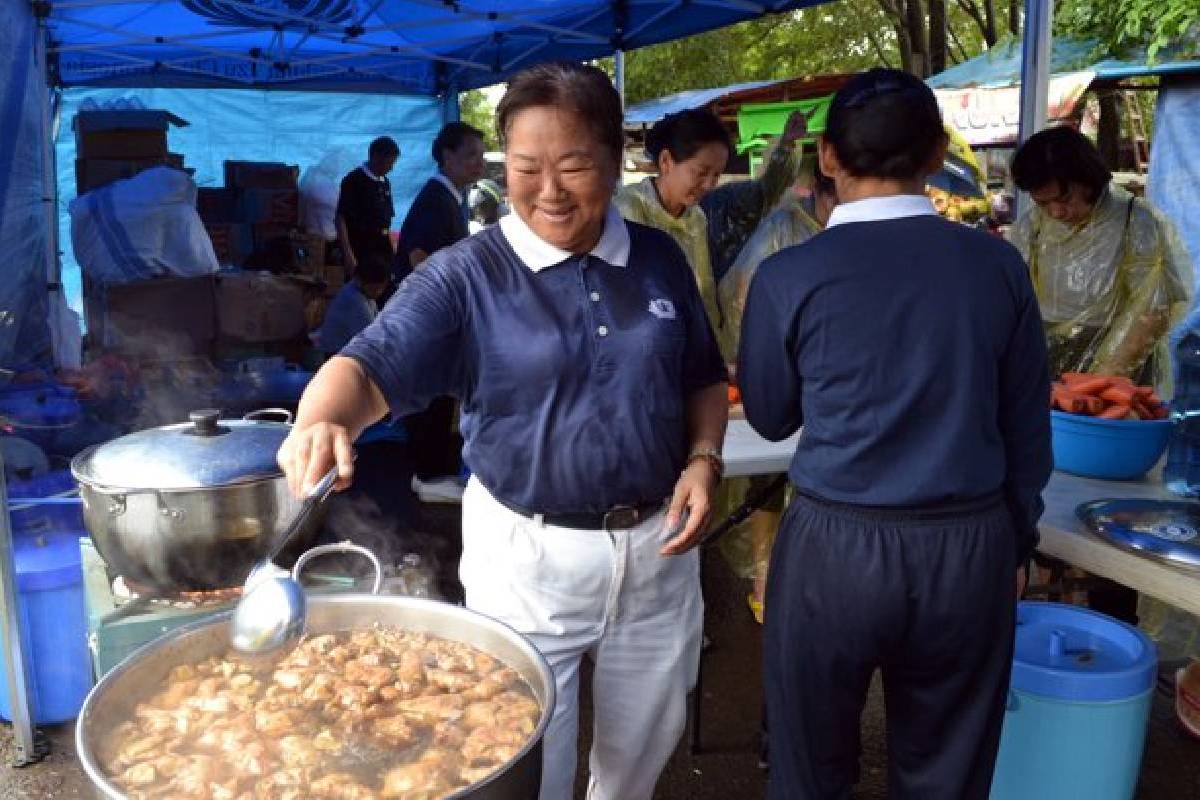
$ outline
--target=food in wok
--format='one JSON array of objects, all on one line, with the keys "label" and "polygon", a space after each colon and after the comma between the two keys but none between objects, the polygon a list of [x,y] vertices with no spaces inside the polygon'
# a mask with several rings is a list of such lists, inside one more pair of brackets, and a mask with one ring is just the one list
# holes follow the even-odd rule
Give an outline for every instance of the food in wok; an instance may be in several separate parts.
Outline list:
[{"label": "food in wok", "polygon": [[100,753],[102,768],[131,799],[169,798],[184,800],[435,800],[484,779],[515,757],[535,732],[542,709],[518,672],[473,646],[382,625],[371,629],[308,637],[286,657],[269,665],[242,660],[232,653],[172,669],[165,682],[116,729]]}]

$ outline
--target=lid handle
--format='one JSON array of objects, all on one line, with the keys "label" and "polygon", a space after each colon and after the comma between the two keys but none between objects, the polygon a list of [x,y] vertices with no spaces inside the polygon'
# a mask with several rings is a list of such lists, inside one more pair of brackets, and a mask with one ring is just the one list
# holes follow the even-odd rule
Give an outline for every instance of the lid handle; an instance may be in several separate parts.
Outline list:
[{"label": "lid handle", "polygon": [[192,433],[201,436],[214,436],[220,433],[218,424],[220,417],[220,411],[217,409],[200,409],[189,412],[189,419],[193,424],[194,427]]},{"label": "lid handle", "polygon": [[1061,659],[1066,653],[1066,636],[1065,632],[1059,629],[1051,631],[1049,640],[1050,652],[1051,659]]}]

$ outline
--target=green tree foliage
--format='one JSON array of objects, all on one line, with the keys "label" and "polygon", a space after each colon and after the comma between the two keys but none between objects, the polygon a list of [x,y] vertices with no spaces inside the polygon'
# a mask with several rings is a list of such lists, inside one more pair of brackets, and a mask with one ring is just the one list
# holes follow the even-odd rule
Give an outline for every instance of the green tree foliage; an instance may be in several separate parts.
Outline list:
[{"label": "green tree foliage", "polygon": [[1200,20],[1200,0],[1064,0],[1056,10],[1056,32],[1098,39],[1107,51],[1118,54],[1145,47],[1151,59],[1165,47],[1177,48],[1182,54],[1192,56],[1200,52],[1196,32],[1197,24]]},{"label": "green tree foliage", "polygon": [[490,151],[500,149],[493,110],[481,90],[472,90],[460,94],[460,115],[462,120],[480,130],[484,133],[486,149]]}]

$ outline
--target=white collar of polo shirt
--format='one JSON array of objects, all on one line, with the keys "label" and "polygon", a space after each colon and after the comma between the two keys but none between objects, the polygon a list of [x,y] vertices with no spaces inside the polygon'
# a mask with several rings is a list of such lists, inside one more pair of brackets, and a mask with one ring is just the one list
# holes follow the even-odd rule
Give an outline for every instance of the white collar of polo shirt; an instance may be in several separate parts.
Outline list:
[{"label": "white collar of polo shirt", "polygon": [[377,176],[369,169],[369,162],[364,162],[361,166],[362,170],[368,177],[377,182],[382,182],[386,180],[386,176]]},{"label": "white collar of polo shirt", "polygon": [[837,205],[830,215],[826,228],[831,228],[841,224],[878,221],[926,215],[938,215],[930,199],[923,195],[906,195],[874,197]]},{"label": "white collar of polo shirt", "polygon": [[[543,241],[514,211],[500,218],[498,225],[502,233],[519,258],[535,273],[570,259],[575,255]],[[630,238],[624,219],[615,206],[610,204],[605,217],[601,238],[589,254],[615,266],[627,267],[630,251]]]},{"label": "white collar of polo shirt", "polygon": [[451,193],[455,200],[456,204],[461,206],[463,202],[463,197],[461,192],[454,184],[451,180],[439,171],[433,178],[438,181]]}]

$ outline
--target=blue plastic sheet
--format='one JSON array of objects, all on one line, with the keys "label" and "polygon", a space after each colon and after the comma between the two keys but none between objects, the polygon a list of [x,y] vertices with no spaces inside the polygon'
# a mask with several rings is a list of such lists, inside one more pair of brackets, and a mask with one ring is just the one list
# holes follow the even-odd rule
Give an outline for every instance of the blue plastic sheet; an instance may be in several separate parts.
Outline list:
[{"label": "blue plastic sheet", "polygon": [[300,165],[301,172],[338,150],[349,164],[365,160],[370,140],[385,134],[397,140],[403,153],[391,175],[397,216],[393,224],[398,228],[414,196],[435,169],[430,145],[442,123],[442,106],[436,98],[354,94],[222,89],[68,89],[64,94],[57,152],[61,242],[63,246],[63,279],[69,303],[78,310],[81,298],[79,268],[71,249],[66,205],[75,195],[75,138],[70,124],[80,106],[88,100],[102,105],[135,100],[146,107],[168,110],[191,123],[186,127],[172,127],[167,134],[170,151],[185,155],[185,165],[194,169],[198,186],[222,186],[224,160],[274,161]]},{"label": "blue plastic sheet", "polygon": [[[1200,141],[1195,134],[1200,128],[1200,79],[1184,83],[1171,83],[1160,89],[1155,119],[1155,129],[1151,149],[1151,160],[1146,197],[1171,219],[1184,242],[1192,261],[1194,273],[1200,276],[1200,216],[1197,212],[1197,188],[1200,184]],[[1184,329],[1200,330],[1200,306],[1194,306],[1172,339],[1176,340]],[[1200,289],[1200,277],[1195,288]]]},{"label": "blue plastic sheet", "polygon": [[43,156],[40,101],[47,93],[36,66],[34,46],[35,25],[26,3],[0,3],[0,82],[0,251],[3,255],[4,280],[0,281],[0,367],[11,368],[48,364],[51,360],[49,330],[46,323],[47,307],[45,258],[47,228],[43,200]]}]

